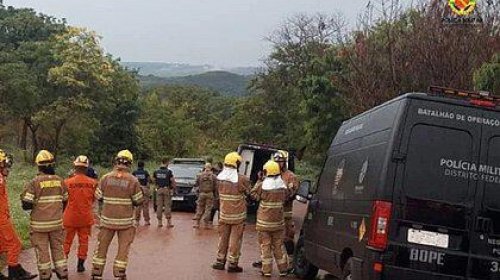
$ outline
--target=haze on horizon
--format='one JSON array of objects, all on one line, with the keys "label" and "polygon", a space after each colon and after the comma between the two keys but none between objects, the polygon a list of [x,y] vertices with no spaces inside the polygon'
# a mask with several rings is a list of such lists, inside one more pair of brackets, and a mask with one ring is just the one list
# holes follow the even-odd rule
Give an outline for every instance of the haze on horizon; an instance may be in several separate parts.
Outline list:
[{"label": "haze on horizon", "polygon": [[270,34],[287,18],[299,13],[314,14],[318,12],[328,14],[339,13],[343,14],[347,22],[354,26],[358,16],[366,7],[368,0],[248,0],[244,1],[226,0],[209,1],[205,0],[153,0],[143,1],[121,0],[72,0],[68,1],[54,0],[4,0],[4,6],[25,7],[32,8],[39,12],[60,18],[66,18],[69,24],[88,28],[103,36],[102,42],[107,52],[125,61],[138,62],[160,62],[185,63],[198,65],[207,64],[219,67],[258,66],[269,53],[271,46],[264,38]]}]

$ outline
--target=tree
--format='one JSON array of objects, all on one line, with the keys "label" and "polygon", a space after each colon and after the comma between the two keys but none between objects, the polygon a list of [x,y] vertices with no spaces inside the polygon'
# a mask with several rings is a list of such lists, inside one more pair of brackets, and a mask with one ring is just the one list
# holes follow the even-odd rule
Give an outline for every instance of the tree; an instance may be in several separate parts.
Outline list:
[{"label": "tree", "polygon": [[117,60],[113,60],[111,66],[113,70],[111,76],[111,83],[101,91],[96,100],[92,113],[97,122],[97,127],[89,148],[89,152],[97,161],[110,164],[110,155],[114,155],[118,151],[124,149],[128,149],[134,152],[138,152],[139,141],[136,126],[140,112],[140,105],[138,99],[140,90],[138,81],[136,77],[136,73],[131,72],[121,66]]},{"label": "tree", "polygon": [[34,114],[45,105],[45,99],[41,97],[47,92],[46,79],[47,68],[53,63],[50,54],[48,41],[50,37],[64,30],[66,22],[41,14],[36,14],[32,9],[20,9],[0,7],[0,62],[2,66],[0,72],[0,84],[5,85],[0,88],[3,106],[7,110],[3,111],[14,120],[22,120],[22,130],[18,143],[21,148],[26,150],[28,129],[30,130],[34,150],[38,148],[37,133],[39,126],[33,119]]},{"label": "tree", "polygon": [[[321,162],[322,153],[329,143],[344,114],[340,107],[341,101],[339,91],[332,77],[343,72],[344,66],[335,56],[333,44],[344,26],[341,16],[327,16],[319,14],[314,16],[300,15],[288,19],[268,40],[273,43],[273,51],[267,62],[267,71],[259,75],[254,81],[252,95],[246,104],[241,107],[259,111],[263,118],[251,118],[248,126],[250,130],[242,134],[244,138],[249,131],[255,132],[253,137],[263,141],[281,146],[301,147],[308,146],[310,151],[311,158]],[[244,116],[240,116],[238,122],[244,122]]]},{"label": "tree", "polygon": [[[51,51],[56,63],[55,65],[48,70],[48,79],[49,85],[53,88],[49,95],[52,95],[53,102],[38,114],[40,121],[47,125],[51,125],[54,129],[54,133],[52,139],[53,149],[56,153],[59,149],[60,139],[64,127],[69,120],[76,114],[85,112],[89,112],[93,109],[95,101],[99,99],[104,89],[111,86],[113,75],[115,71],[110,57],[105,55],[99,43],[99,37],[93,32],[82,28],[68,27],[65,32],[54,36],[51,39],[52,46]],[[92,118],[92,114],[85,114],[87,119]]]},{"label": "tree", "polygon": [[473,89],[473,74],[476,69],[489,60],[500,49],[500,38],[498,31],[498,14],[483,14],[483,23],[472,25],[450,25],[443,22],[443,16],[449,15],[448,7],[440,1],[428,1],[419,8],[402,10],[396,4],[382,7],[382,18],[363,22],[362,29],[340,42],[342,49],[341,55],[345,60],[348,70],[345,75],[339,77],[340,85],[351,115],[361,112],[380,104],[402,93],[411,92],[426,92],[430,85],[435,85],[466,89]]},{"label": "tree", "polygon": [[486,63],[474,73],[474,80],[476,87],[476,89],[481,90],[488,91],[493,94],[500,95],[500,53],[497,53],[493,58],[491,62]]}]

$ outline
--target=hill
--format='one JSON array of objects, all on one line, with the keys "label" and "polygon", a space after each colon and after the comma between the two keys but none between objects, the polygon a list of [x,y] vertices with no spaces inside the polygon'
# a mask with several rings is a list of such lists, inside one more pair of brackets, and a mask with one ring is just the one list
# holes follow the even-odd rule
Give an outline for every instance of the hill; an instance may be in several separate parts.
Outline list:
[{"label": "hill", "polygon": [[227,96],[241,96],[246,95],[249,83],[253,76],[245,76],[223,71],[212,71],[199,74],[175,77],[161,77],[150,75],[145,76],[141,75],[139,77],[142,86],[147,89],[153,87],[161,85],[192,85],[213,90]]},{"label": "hill", "polygon": [[144,76],[153,75],[159,77],[174,77],[181,76],[196,75],[201,74],[207,72],[220,71],[224,71],[236,74],[245,76],[249,75],[253,75],[260,70],[260,68],[254,67],[245,67],[223,68],[219,68],[209,65],[196,65],[177,63],[149,62],[121,62],[122,65],[130,69],[136,70],[139,74]]}]

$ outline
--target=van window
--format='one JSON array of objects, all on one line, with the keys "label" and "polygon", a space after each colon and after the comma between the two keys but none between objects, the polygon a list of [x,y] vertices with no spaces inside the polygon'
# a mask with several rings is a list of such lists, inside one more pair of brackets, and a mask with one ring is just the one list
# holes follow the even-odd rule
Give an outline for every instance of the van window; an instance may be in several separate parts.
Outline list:
[{"label": "van window", "polygon": [[420,124],[413,127],[408,145],[404,188],[406,196],[412,198],[437,201],[443,201],[453,204],[464,204],[470,196],[473,186],[473,181],[465,176],[465,172],[461,173],[457,171],[464,171],[462,167],[466,168],[468,166],[457,167],[461,162],[472,163],[473,159],[473,143],[472,136],[467,132],[449,128]]},{"label": "van window", "polygon": [[318,191],[322,197],[329,198],[333,196],[333,199],[342,199],[342,197],[338,197],[338,191],[344,177],[343,175],[345,170],[346,162],[344,158],[340,158],[330,154],[327,159],[323,170],[320,176],[319,181],[319,185],[324,187],[319,188]]}]

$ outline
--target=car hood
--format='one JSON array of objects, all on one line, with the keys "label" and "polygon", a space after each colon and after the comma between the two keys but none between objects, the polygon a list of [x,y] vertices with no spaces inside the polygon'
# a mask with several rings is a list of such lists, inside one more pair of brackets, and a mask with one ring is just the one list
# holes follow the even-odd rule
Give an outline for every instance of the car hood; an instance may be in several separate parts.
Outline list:
[{"label": "car hood", "polygon": [[195,179],[191,178],[177,178],[175,179],[177,184],[180,185],[187,186],[187,185],[191,186],[195,186],[194,185],[196,181]]}]

